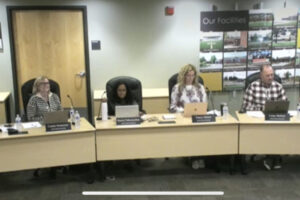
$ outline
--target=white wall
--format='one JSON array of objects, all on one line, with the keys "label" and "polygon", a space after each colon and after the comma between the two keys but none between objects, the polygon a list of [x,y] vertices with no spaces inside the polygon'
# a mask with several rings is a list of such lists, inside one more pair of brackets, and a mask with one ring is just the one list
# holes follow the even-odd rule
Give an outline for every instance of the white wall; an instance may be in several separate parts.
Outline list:
[{"label": "white wall", "polygon": [[[99,51],[93,51],[89,50],[91,78],[91,89],[103,89],[106,83],[110,78],[121,75],[127,75],[135,77],[141,80],[144,88],[163,87],[167,87],[168,78],[179,70],[182,65],[189,63],[199,66],[198,56],[199,52],[200,28],[200,11],[211,11],[213,4],[218,6],[219,10],[233,10],[235,2],[237,2],[240,10],[244,10],[251,9],[255,3],[258,3],[262,1],[240,0],[128,0],[89,0],[75,1],[71,0],[59,1],[43,0],[45,1],[23,0],[16,1],[0,0],[0,21],[2,28],[4,47],[4,51],[0,55],[0,91],[9,91],[13,93],[13,85],[11,65],[11,59],[9,42],[6,7],[8,5],[86,5],[88,13],[88,33],[89,41],[94,40],[101,40],[102,49]],[[263,7],[273,9],[283,6],[284,0],[264,0]],[[164,10],[165,6],[175,6],[175,14],[172,16],[164,16]],[[287,0],[287,7],[296,7],[300,8],[300,0]],[[234,105],[240,105],[241,96],[234,98]],[[229,95],[228,99],[232,99],[230,94],[223,93],[219,95],[226,101],[226,95]]]}]

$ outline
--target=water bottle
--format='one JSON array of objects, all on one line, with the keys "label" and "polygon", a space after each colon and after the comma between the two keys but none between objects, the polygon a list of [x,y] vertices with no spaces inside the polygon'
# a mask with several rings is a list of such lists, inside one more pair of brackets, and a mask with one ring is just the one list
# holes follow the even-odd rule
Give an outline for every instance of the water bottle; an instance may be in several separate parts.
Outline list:
[{"label": "water bottle", "polygon": [[19,114],[17,114],[15,120],[16,128],[19,132],[22,131],[21,116],[20,118]]},{"label": "water bottle", "polygon": [[73,108],[72,106],[69,112],[70,112],[70,120],[73,125],[75,122],[75,113]]},{"label": "water bottle", "polygon": [[78,111],[75,112],[75,118],[74,116],[75,120],[75,128],[80,128],[80,115]]},{"label": "water bottle", "polygon": [[227,104],[225,103],[223,107],[223,119],[227,120],[228,119],[229,111]]},{"label": "water bottle", "polygon": [[102,119],[103,121],[108,120],[108,109],[107,102],[106,101],[102,101],[101,107],[102,115]]},{"label": "water bottle", "polygon": [[298,103],[297,106],[297,120],[300,120],[300,103]]}]

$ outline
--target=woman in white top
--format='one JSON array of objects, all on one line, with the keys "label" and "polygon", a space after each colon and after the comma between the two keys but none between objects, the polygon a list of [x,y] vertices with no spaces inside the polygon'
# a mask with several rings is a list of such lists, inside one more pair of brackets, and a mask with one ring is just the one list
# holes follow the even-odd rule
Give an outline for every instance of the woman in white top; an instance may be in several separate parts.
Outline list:
[{"label": "woman in white top", "polygon": [[207,102],[207,97],[204,86],[198,82],[198,75],[196,69],[193,65],[189,64],[188,64],[184,66],[183,66],[180,71],[178,75],[177,84],[173,87],[171,95],[171,103],[170,108],[171,112],[183,112],[184,110],[184,104],[186,103],[201,102]]}]

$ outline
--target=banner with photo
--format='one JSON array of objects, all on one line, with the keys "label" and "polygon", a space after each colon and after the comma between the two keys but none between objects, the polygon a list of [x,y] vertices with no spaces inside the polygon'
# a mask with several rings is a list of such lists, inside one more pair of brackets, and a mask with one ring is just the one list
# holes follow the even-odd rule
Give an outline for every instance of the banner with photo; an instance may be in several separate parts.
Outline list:
[{"label": "banner with photo", "polygon": [[[291,87],[299,83],[300,75],[300,9],[292,8],[281,8],[277,10],[266,9],[250,10],[239,14],[239,11],[205,12],[201,13],[200,54],[199,52],[200,75],[204,77],[219,78],[212,81],[204,81],[206,86],[218,91],[223,90],[227,90],[225,91],[244,89],[246,77],[254,73],[257,73],[262,65],[270,64],[274,67],[274,72],[282,78],[282,84],[286,87]],[[233,23],[243,18],[248,21],[248,25],[234,26],[226,26],[218,23],[221,18],[233,19],[236,12],[237,14],[234,21],[229,21]],[[213,87],[209,84],[217,85],[222,87]],[[248,17],[241,17],[247,13]],[[221,81],[219,77],[223,77]]]}]

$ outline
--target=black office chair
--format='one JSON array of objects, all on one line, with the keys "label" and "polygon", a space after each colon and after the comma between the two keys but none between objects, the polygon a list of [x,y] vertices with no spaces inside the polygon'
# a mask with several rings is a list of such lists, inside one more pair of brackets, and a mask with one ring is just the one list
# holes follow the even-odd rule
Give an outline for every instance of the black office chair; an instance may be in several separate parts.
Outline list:
[{"label": "black office chair", "polygon": [[[25,116],[26,116],[27,110],[27,105],[29,101],[29,100],[33,94],[32,93],[33,86],[34,82],[36,79],[30,79],[22,85],[21,89],[23,105],[24,109]],[[56,81],[49,79],[50,87],[50,91],[53,93],[57,94],[60,99],[60,89],[59,85]]]},{"label": "black office chair", "polygon": [[109,115],[112,115],[113,114],[111,103],[113,100],[113,90],[119,82],[123,82],[127,84],[132,94],[134,99],[137,103],[139,106],[139,110],[143,112],[146,112],[141,108],[143,108],[142,101],[142,86],[141,82],[137,79],[132,77],[126,76],[119,76],[109,80],[106,84],[107,99],[108,107],[108,111]]},{"label": "black office chair", "polygon": [[[255,72],[257,73],[254,73],[248,76],[245,81],[245,91],[251,83],[259,79],[260,79],[260,72]],[[282,81],[280,77],[276,74],[274,74],[274,80],[280,83],[282,83]]]},{"label": "black office chair", "polygon": [[[177,73],[173,75],[169,78],[168,83],[169,99],[169,105],[171,102],[171,96],[172,90],[175,84],[176,86],[177,82],[178,73]],[[203,79],[199,76],[198,77],[198,82],[202,84],[203,86],[204,84],[204,83]]]},{"label": "black office chair", "polygon": [[[37,79],[30,79],[22,85],[21,89],[24,112],[25,116],[24,117],[25,121],[27,121],[27,105],[32,95],[33,95],[32,92],[34,81]],[[58,83],[50,79],[49,78],[50,87],[50,91],[53,93],[57,94],[60,99],[60,88]],[[55,178],[56,177],[55,168],[51,168],[50,171],[50,176],[51,178]],[[35,169],[33,174],[35,178],[39,176],[39,170],[41,169]],[[63,167],[63,173],[67,173],[67,171],[66,167]]]}]

